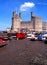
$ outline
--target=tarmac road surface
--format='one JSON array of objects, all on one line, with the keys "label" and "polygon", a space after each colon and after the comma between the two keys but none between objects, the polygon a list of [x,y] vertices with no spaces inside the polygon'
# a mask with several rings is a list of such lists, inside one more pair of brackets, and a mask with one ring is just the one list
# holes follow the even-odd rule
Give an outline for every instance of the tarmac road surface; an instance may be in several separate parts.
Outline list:
[{"label": "tarmac road surface", "polygon": [[47,62],[47,44],[43,44],[45,43],[42,41],[31,41],[28,39],[25,39],[21,40],[12,40],[7,43],[9,44],[3,47],[0,47],[0,65],[34,65],[32,64],[31,63],[31,59],[34,58],[38,57],[41,58],[45,59]]}]

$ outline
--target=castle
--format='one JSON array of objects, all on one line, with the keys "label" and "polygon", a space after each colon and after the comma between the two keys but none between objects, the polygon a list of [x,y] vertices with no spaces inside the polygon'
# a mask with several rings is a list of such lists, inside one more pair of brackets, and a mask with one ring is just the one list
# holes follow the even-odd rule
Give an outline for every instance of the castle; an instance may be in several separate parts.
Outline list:
[{"label": "castle", "polygon": [[22,30],[27,31],[31,31],[32,32],[33,31],[40,32],[44,31],[47,32],[47,22],[43,22],[42,19],[42,17],[40,16],[34,16],[34,12],[31,12],[31,20],[29,21],[22,21],[22,13],[19,13],[19,17],[16,12],[13,12],[12,21],[11,31],[16,32],[18,32]]}]

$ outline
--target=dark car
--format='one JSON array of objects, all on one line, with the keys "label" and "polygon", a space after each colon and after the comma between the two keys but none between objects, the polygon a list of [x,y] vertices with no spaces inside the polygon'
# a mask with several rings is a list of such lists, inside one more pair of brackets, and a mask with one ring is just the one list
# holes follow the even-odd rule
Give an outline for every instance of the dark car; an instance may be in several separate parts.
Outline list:
[{"label": "dark car", "polygon": [[10,36],[10,40],[15,39],[16,39],[16,35],[14,36]]},{"label": "dark car", "polygon": [[47,36],[44,42],[45,43],[47,44]]}]

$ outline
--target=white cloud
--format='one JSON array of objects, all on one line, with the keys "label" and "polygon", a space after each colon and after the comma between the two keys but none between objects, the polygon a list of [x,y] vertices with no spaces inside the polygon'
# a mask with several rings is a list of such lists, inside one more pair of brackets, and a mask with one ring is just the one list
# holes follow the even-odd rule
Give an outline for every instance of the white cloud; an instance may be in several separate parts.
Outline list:
[{"label": "white cloud", "polygon": [[32,2],[26,2],[20,6],[20,11],[25,11],[30,8],[34,7],[36,5]]}]

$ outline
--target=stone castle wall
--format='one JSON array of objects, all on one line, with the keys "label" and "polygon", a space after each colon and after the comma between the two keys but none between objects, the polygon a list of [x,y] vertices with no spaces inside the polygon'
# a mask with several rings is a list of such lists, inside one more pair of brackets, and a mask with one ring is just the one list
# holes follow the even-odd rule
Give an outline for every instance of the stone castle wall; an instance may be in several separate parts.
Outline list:
[{"label": "stone castle wall", "polygon": [[[36,16],[38,17],[34,16],[34,14],[35,13],[31,12],[31,21],[25,21],[27,22],[24,21],[23,23],[21,14],[20,12],[19,17],[14,11],[12,19],[12,30],[14,31],[18,31],[23,28],[25,29],[26,28],[32,31],[32,30],[35,31],[39,31],[40,32],[44,30],[42,29],[47,27],[47,24],[45,23],[42,22],[42,17],[40,16]],[[45,24],[45,26],[43,25]]]},{"label": "stone castle wall", "polygon": [[44,32],[47,31],[47,22],[43,22],[42,24],[42,28]]},{"label": "stone castle wall", "polygon": [[32,17],[32,21],[34,30],[37,31],[42,31],[42,18],[40,16],[36,17],[34,17],[36,16]]}]

